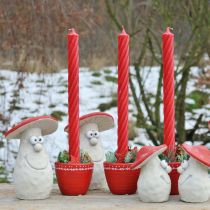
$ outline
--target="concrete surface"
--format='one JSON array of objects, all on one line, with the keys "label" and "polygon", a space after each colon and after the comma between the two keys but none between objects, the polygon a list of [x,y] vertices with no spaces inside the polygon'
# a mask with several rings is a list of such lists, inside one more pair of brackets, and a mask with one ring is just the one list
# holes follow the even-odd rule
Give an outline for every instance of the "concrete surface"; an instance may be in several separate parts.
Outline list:
[{"label": "concrete surface", "polygon": [[171,196],[170,201],[163,203],[144,203],[140,202],[137,195],[125,195],[121,196],[117,195],[113,195],[109,192],[93,191],[89,191],[87,195],[83,196],[62,196],[59,191],[57,185],[54,185],[54,189],[50,198],[46,200],[39,200],[33,201],[19,200],[15,197],[14,190],[14,186],[10,184],[0,184],[0,210],[67,210],[111,210],[119,209],[128,210],[171,210],[210,210],[210,201],[203,203],[196,204],[186,203],[179,201],[179,196]]}]

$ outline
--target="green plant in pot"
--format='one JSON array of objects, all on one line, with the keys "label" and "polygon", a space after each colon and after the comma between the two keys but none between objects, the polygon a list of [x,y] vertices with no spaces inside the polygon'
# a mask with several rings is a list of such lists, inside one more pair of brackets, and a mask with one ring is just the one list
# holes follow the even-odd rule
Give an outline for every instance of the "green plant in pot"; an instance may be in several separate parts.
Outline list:
[{"label": "green plant in pot", "polygon": [[171,165],[172,170],[169,174],[169,175],[171,179],[171,195],[177,195],[179,194],[178,189],[178,180],[180,175],[177,171],[177,169],[181,164],[182,161],[189,159],[189,157],[185,151],[178,145],[175,149],[175,151],[168,150],[168,152],[167,153],[163,153],[160,155],[159,156],[161,160],[166,160],[168,163],[170,167]]},{"label": "green plant in pot", "polygon": [[94,165],[91,158],[87,152],[81,151],[80,154],[80,161],[78,162],[69,158],[69,154],[66,150],[64,151],[59,153],[58,157],[58,161],[55,164],[55,168],[57,179],[58,184],[61,192],[64,195],[82,195],[86,194],[87,191],[92,177],[93,169],[93,165]]},{"label": "green plant in pot", "polygon": [[116,152],[112,152],[110,151],[106,153],[106,162],[104,162],[104,169],[106,178],[110,191],[114,194],[133,194],[136,192],[137,186],[137,181],[139,176],[140,170],[140,169],[133,170],[130,168],[131,164],[135,161],[138,151],[137,147],[133,148],[133,149],[129,148],[123,159],[119,162]]}]

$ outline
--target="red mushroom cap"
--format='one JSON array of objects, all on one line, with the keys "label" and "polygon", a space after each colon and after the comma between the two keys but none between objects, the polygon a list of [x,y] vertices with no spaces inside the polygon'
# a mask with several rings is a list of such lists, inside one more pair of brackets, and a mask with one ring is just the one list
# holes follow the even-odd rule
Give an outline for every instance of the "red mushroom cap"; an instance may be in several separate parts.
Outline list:
[{"label": "red mushroom cap", "polygon": [[[94,113],[87,114],[80,117],[80,127],[87,123],[94,123],[98,125],[99,132],[101,132],[107,130],[108,130],[114,127],[114,121],[113,117],[109,114],[101,112],[92,112]],[[64,128],[65,132],[68,132],[68,125]]]},{"label": "red mushroom cap", "polygon": [[19,123],[16,124],[9,130],[4,134],[7,139],[19,139],[22,132],[30,128],[40,128],[43,136],[46,135],[50,134],[56,131],[58,126],[58,123],[56,119],[50,116],[38,116],[40,117],[36,117],[28,118]]},{"label": "red mushroom cap", "polygon": [[136,168],[134,169],[140,168],[148,161],[155,156],[160,154],[166,150],[167,148],[167,146],[163,144],[164,145],[156,146],[144,146],[140,149],[138,153],[135,161],[131,166],[132,170],[133,169]]},{"label": "red mushroom cap", "polygon": [[192,146],[185,144],[184,143],[181,147],[193,158],[195,159],[202,164],[206,166],[210,167],[210,153],[209,149],[205,146],[202,145]]}]

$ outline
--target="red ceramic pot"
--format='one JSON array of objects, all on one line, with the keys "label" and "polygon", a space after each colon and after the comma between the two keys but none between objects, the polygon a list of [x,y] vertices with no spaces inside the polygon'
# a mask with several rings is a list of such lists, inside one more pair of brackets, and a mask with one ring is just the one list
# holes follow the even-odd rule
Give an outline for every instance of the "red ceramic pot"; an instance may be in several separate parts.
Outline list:
[{"label": "red ceramic pot", "polygon": [[179,194],[178,187],[178,180],[180,175],[177,171],[177,168],[182,164],[179,162],[173,162],[169,163],[169,166],[171,166],[172,170],[169,174],[169,175],[171,179],[171,193],[169,194],[173,195],[177,195]]},{"label": "red ceramic pot", "polygon": [[55,164],[55,168],[58,185],[60,190],[63,195],[70,195],[74,196],[78,195],[82,195],[86,194],[87,191],[92,177],[94,163],[87,164],[75,163],[64,163],[56,162]]},{"label": "red ceramic pot", "polygon": [[132,170],[130,167],[131,163],[112,163],[104,162],[104,169],[106,178],[110,191],[114,194],[120,195],[127,194],[132,194],[136,193],[137,187],[137,183],[140,172],[140,169],[138,169]]}]

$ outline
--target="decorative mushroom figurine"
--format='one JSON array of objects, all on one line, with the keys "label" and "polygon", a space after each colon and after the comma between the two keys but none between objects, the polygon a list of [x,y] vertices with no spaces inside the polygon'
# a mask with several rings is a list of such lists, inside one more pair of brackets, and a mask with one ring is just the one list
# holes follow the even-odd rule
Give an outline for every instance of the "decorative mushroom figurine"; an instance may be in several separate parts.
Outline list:
[{"label": "decorative mushroom figurine", "polygon": [[159,145],[161,146],[144,146],[140,149],[136,158],[136,160],[131,166],[131,168],[141,168],[141,170],[137,185],[137,190],[141,201],[146,202],[163,202],[168,200],[171,188],[171,182],[170,178],[168,174],[169,173],[171,172],[171,168],[167,163],[165,160],[161,161],[158,156],[160,154],[166,150],[168,146],[164,145]]},{"label": "decorative mushroom figurine", "polygon": [[14,170],[14,181],[16,194],[17,198],[22,199],[45,199],[49,197],[53,183],[53,173],[49,159],[48,155],[43,145],[44,140],[42,136],[50,134],[56,131],[58,126],[57,120],[49,116],[43,116],[39,117],[34,117],[26,119],[19,123],[14,126],[10,130],[5,133],[6,139],[20,139],[20,145],[15,167]]},{"label": "decorative mushroom figurine", "polygon": [[177,167],[178,172],[181,174],[178,181],[179,193],[182,201],[189,202],[204,202],[208,200],[210,195],[209,193],[210,189],[210,181],[208,173],[208,167],[210,167],[210,152],[207,147],[203,146],[190,146],[186,144],[183,144],[182,147],[186,152],[190,156],[189,161],[183,161],[183,162],[178,169]]},{"label": "decorative mushroom figurine", "polygon": [[[92,159],[94,163],[94,168],[93,175],[89,189],[102,189],[106,188],[106,181],[104,173],[103,164],[105,160],[105,154],[99,132],[102,132],[110,129],[114,127],[114,120],[112,116],[106,113],[98,112],[94,112],[80,117],[80,148],[89,154]],[[68,126],[66,126],[65,131],[68,131]]]}]

